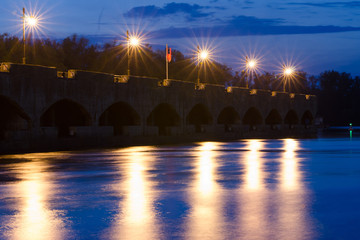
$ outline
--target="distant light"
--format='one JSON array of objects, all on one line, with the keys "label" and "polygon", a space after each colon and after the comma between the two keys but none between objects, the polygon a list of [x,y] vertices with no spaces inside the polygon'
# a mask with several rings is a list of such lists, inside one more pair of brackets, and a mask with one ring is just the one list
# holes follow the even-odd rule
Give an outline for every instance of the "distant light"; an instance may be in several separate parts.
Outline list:
[{"label": "distant light", "polygon": [[38,21],[37,18],[36,18],[32,16],[27,16],[26,18],[26,22],[29,26],[33,27],[36,26]]},{"label": "distant light", "polygon": [[289,67],[288,67],[284,69],[284,75],[287,75],[288,76],[293,74],[294,70],[293,68]]},{"label": "distant light", "polygon": [[200,52],[200,59],[203,60],[207,59],[209,54],[207,51],[204,50]]},{"label": "distant light", "polygon": [[129,41],[131,46],[138,46],[140,42],[140,40],[136,37],[131,37]]},{"label": "distant light", "polygon": [[247,67],[250,68],[254,68],[256,65],[256,61],[255,60],[251,60],[247,63]]}]

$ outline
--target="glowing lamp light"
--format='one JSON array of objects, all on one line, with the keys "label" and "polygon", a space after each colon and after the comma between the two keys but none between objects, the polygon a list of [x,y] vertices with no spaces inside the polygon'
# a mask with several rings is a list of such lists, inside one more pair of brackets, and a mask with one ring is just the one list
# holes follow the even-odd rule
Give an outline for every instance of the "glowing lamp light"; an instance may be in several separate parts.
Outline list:
[{"label": "glowing lamp light", "polygon": [[139,39],[135,37],[131,37],[129,41],[131,46],[138,46],[140,44],[140,40]]},{"label": "glowing lamp light", "polygon": [[254,68],[256,65],[256,61],[254,60],[250,60],[247,65],[249,68]]},{"label": "glowing lamp light", "polygon": [[196,60],[197,74],[197,79],[195,87],[196,90],[199,90],[204,89],[204,85],[202,84],[200,84],[200,73],[202,67],[204,72],[206,71],[206,68],[204,66],[212,60],[213,54],[212,49],[208,48],[205,46],[204,45],[201,49],[199,45],[198,44],[197,49],[194,55],[194,59]]},{"label": "glowing lamp light", "polygon": [[287,75],[288,76],[293,74],[294,70],[295,69],[289,67],[285,69],[284,70],[284,75]]},{"label": "glowing lamp light", "polygon": [[200,59],[203,60],[207,59],[209,54],[208,52],[204,50],[205,51],[201,51],[199,55]]},{"label": "glowing lamp light", "polygon": [[32,16],[27,16],[26,18],[26,22],[29,26],[33,27],[36,26],[38,21],[37,18],[36,18]]}]

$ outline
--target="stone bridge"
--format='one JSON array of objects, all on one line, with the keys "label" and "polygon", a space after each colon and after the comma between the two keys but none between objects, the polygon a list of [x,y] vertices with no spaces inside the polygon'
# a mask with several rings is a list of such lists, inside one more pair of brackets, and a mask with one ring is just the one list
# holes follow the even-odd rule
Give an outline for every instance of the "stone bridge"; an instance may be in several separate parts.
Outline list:
[{"label": "stone bridge", "polygon": [[144,138],[155,139],[162,136],[187,137],[201,140],[209,137],[218,138],[267,137],[300,136],[311,132],[316,112],[316,96],[233,87],[226,88],[222,85],[205,84],[197,87],[194,83],[176,80],[163,81],[153,78],[133,76],[124,76],[75,70],[60,73],[56,68],[30,65],[3,63],[0,70],[0,151],[15,148],[33,149],[38,145],[56,146],[61,140],[65,145],[82,139],[78,144],[84,144],[84,140],[96,139],[97,144],[109,140],[119,143]]}]

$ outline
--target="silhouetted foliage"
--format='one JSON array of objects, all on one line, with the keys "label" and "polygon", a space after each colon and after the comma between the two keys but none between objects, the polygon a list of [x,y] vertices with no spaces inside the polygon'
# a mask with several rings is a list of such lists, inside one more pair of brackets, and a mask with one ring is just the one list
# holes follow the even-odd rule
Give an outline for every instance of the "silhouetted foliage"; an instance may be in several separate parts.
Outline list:
[{"label": "silhouetted foliage", "polygon": [[350,74],[346,73],[341,73],[334,71],[326,71],[321,73],[318,79],[318,85],[315,85],[315,92],[319,97],[318,102],[319,110],[319,114],[323,116],[326,124],[335,125],[346,125],[349,123],[360,124],[360,110],[359,106],[360,94],[360,85],[358,77],[352,78]]}]

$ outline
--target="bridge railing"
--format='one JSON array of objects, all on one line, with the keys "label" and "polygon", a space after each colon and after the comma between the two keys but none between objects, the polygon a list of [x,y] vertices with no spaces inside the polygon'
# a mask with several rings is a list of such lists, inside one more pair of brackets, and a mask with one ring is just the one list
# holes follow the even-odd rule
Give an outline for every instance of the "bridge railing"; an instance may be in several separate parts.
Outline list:
[{"label": "bridge railing", "polygon": [[[159,87],[167,87],[171,86],[172,82],[188,84],[194,84],[194,90],[204,90],[208,87],[215,87],[222,88],[228,93],[232,93],[237,90],[248,90],[250,95],[255,95],[261,93],[267,93],[274,97],[280,94],[288,94],[290,98],[295,98],[295,96],[304,96],[308,100],[317,96],[309,94],[301,93],[297,93],[278,91],[269,90],[265,89],[250,89],[245,87],[235,86],[229,86],[222,84],[205,83],[201,83],[201,85],[196,87],[195,79],[194,82],[192,82],[176,79],[164,79],[157,77],[140,76],[130,75],[120,75],[101,72],[79,70],[75,69],[70,69],[67,71],[56,71],[56,78],[65,79],[76,79],[78,75],[82,73],[89,74],[95,74],[101,76],[106,76],[107,79],[112,78],[114,83],[128,83],[132,79],[141,79],[152,80],[157,82]],[[0,65],[0,72],[7,73],[11,74],[12,65],[21,66],[23,65],[29,67],[29,66],[38,67],[49,69],[56,69],[55,67],[41,66],[42,65],[19,64],[8,62],[2,62]]]}]

